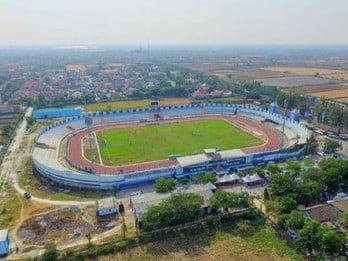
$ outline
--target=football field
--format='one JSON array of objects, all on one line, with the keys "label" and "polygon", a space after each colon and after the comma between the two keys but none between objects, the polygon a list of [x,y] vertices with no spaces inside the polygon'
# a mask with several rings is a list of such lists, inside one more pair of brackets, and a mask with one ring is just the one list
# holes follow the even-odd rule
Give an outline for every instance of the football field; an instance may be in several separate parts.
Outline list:
[{"label": "football field", "polygon": [[216,148],[222,150],[240,148],[259,145],[263,143],[263,141],[241,130],[230,123],[222,119],[201,119],[185,122],[165,123],[125,128],[118,128],[97,132],[97,137],[101,155],[104,165],[119,165],[149,161],[167,159],[169,155],[179,154],[183,156],[198,153],[202,153],[205,148]]}]

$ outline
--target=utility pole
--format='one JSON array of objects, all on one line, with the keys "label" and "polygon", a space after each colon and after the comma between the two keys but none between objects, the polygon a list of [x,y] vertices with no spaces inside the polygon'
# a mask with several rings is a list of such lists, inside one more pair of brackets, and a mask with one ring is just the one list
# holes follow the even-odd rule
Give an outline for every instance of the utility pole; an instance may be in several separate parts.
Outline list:
[{"label": "utility pole", "polygon": [[288,107],[287,101],[288,100],[284,99],[284,115],[282,129],[281,144],[281,148],[283,148],[284,144],[285,129],[285,125],[287,114],[287,105]]},{"label": "utility pole", "polygon": [[[88,137],[90,153],[91,161],[91,173],[95,173],[94,172],[95,154],[93,149],[92,142],[92,138],[91,127],[93,124],[92,116],[90,116],[86,114],[85,117],[85,123],[87,127],[88,133]],[[95,142],[97,142],[96,140]]]}]

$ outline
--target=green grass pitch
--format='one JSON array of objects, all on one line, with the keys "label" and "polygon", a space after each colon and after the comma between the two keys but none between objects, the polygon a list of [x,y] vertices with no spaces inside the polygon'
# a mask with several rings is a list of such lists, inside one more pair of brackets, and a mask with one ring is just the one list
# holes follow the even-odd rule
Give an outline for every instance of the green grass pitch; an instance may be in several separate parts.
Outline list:
[{"label": "green grass pitch", "polygon": [[248,133],[244,132],[225,120],[215,119],[205,119],[203,120],[196,120],[188,122],[166,123],[161,123],[157,125],[152,125],[124,128],[117,128],[98,132],[97,135],[101,156],[105,165],[118,165],[165,159],[174,154],[189,155],[195,153],[202,153],[205,148],[218,148],[222,150],[240,148],[262,144],[262,141]]}]

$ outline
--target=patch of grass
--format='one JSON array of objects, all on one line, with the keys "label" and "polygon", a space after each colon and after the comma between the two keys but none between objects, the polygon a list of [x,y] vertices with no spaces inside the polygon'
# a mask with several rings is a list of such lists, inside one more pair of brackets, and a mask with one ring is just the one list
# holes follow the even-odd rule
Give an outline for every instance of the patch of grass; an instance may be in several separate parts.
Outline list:
[{"label": "patch of grass", "polygon": [[[115,110],[119,109],[138,108],[145,108],[150,106],[150,100],[148,99],[144,99],[140,100],[129,100],[121,101],[107,102],[97,103],[93,104],[83,105],[86,111],[96,111]],[[160,105],[167,105],[182,104],[186,104],[191,102],[191,100],[186,98],[165,98],[160,100]]]},{"label": "patch of grass", "polygon": [[301,256],[293,249],[287,245],[285,241],[278,237],[275,231],[270,227],[264,223],[262,219],[258,219],[251,221],[242,220],[232,224],[227,225],[221,228],[209,230],[204,230],[199,233],[183,234],[171,238],[140,246],[112,256],[101,257],[97,260],[193,260],[258,260],[262,261],[275,260],[303,260]]},{"label": "patch of grass", "polygon": [[266,226],[250,237],[246,238],[246,242],[250,250],[255,249],[274,249],[275,252],[281,257],[291,257],[291,260],[303,260],[303,259],[296,251],[287,245],[286,241],[279,238],[275,230],[268,226]]},{"label": "patch of grass", "polygon": [[29,192],[34,196],[36,196],[40,198],[44,198],[52,200],[73,201],[87,201],[94,200],[100,198],[114,195],[114,192],[104,191],[82,190],[75,189],[71,190],[60,191],[55,188],[49,186],[45,183],[40,180],[37,176],[33,174],[31,160],[26,160],[28,161],[24,161],[21,173],[19,175],[19,185]]},{"label": "patch of grass", "polygon": [[13,188],[6,184],[5,189],[5,196],[0,199],[0,229],[4,229],[9,227],[12,223],[16,221],[20,215],[21,205],[20,198],[19,200],[18,196]]},{"label": "patch of grass", "polygon": [[263,142],[252,135],[242,131],[225,120],[208,119],[204,120],[198,120],[187,122],[153,125],[125,128],[120,128],[98,132],[97,135],[99,146],[104,165],[117,165],[163,159],[165,159],[170,155],[175,154],[188,155],[194,153],[200,153],[207,148],[232,149],[261,144]]}]

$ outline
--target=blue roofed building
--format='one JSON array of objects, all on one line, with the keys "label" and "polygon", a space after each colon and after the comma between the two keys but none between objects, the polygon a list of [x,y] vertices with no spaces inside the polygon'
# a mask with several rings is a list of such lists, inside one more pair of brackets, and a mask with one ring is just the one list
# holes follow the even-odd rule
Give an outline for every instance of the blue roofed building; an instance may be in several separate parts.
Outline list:
[{"label": "blue roofed building", "polygon": [[52,108],[35,110],[33,113],[33,117],[36,119],[46,119],[51,118],[66,117],[79,116],[83,114],[83,108],[81,107],[76,107],[74,108]]},{"label": "blue roofed building", "polygon": [[9,252],[10,240],[9,233],[8,229],[2,229],[4,230],[0,230],[0,256],[6,256]]}]

